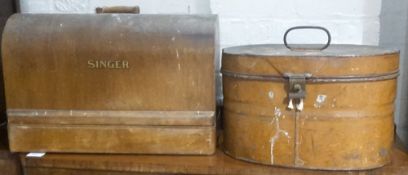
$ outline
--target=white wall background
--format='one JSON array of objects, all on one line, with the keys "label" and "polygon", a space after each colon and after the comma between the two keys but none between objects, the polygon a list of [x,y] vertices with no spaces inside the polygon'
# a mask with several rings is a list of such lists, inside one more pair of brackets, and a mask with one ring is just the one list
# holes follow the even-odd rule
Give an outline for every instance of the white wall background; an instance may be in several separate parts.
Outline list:
[{"label": "white wall background", "polygon": [[173,13],[182,14],[189,13],[193,14],[198,13],[210,13],[210,8],[208,0],[19,0],[21,12],[28,13],[94,13],[96,7],[107,6],[130,5],[138,5],[141,9],[141,13],[153,14],[162,13]]},{"label": "white wall background", "polygon": [[[331,31],[334,43],[362,44],[377,45],[379,41],[379,17],[381,6],[381,0],[284,0],[286,1],[278,0],[211,0],[211,9],[213,13],[219,14],[221,26],[221,44],[224,46],[247,44],[268,43],[282,43],[282,38],[285,30],[292,26],[301,25],[318,25],[326,27]],[[296,34],[296,42],[302,43],[321,42],[325,40],[325,35],[314,33],[310,33]]]},{"label": "white wall background", "polygon": [[[378,0],[254,0],[20,0],[21,13],[94,13],[95,8],[101,6],[126,5],[139,5],[143,14],[171,13],[182,14],[218,14],[220,19],[220,43],[222,47],[247,44],[276,43],[281,44],[284,31],[290,27],[300,25],[318,25],[328,28],[332,34],[333,44],[353,44],[378,45],[401,49],[403,58],[405,58],[408,40],[406,35],[408,2],[404,0],[382,1]],[[408,143],[408,118],[406,120],[408,103],[408,69],[408,61],[402,58],[401,65],[402,72],[400,79],[397,103],[397,115],[396,120],[400,136]],[[325,42],[325,33],[307,31],[293,33],[290,41],[296,43],[318,43]],[[220,82],[220,74],[217,81]]]},{"label": "white wall background", "polygon": [[[381,9],[381,0],[281,0],[20,0],[21,13],[94,13],[94,9],[99,6],[128,5],[138,5],[141,9],[141,13],[149,14],[166,13],[189,14],[205,14],[214,13],[219,15],[220,19],[221,41],[221,46],[227,46],[247,44],[268,43],[282,43],[282,37],[285,30],[290,27],[298,25],[320,25],[329,29],[332,33],[334,43],[363,44],[378,45],[380,28],[379,17]],[[326,36],[321,33],[303,31],[303,34],[296,34],[296,42],[306,43],[315,42],[324,42]]]}]

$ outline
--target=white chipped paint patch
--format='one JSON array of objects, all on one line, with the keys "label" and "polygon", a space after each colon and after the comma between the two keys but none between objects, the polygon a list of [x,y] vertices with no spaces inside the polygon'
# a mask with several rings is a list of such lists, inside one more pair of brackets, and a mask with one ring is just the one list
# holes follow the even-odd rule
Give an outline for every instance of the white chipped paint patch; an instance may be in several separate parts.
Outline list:
[{"label": "white chipped paint patch", "polygon": [[26,156],[26,157],[39,158],[43,157],[47,154],[46,153],[42,153],[44,152],[40,153],[30,152],[32,153],[28,153]]},{"label": "white chipped paint patch", "polygon": [[337,101],[338,100],[334,99],[332,101],[331,107],[334,108],[336,107],[336,103]]},{"label": "white chipped paint patch", "polygon": [[304,166],[304,164],[305,162],[301,159],[298,157],[296,157],[295,161],[295,165],[296,167],[300,167]]},{"label": "white chipped paint patch", "polygon": [[114,15],[115,18],[117,22],[121,23],[122,21],[121,17],[117,15]]},{"label": "white chipped paint patch", "polygon": [[280,117],[282,114],[281,110],[277,107],[275,107],[274,114],[275,118],[278,117]]},{"label": "white chipped paint patch", "polygon": [[270,150],[271,160],[271,164],[274,164],[274,148],[276,143],[280,137],[282,135],[286,137],[288,139],[290,139],[289,133],[286,131],[281,129],[280,126],[280,118],[282,115],[282,114],[281,110],[277,107],[275,107],[274,113],[274,117],[271,123],[271,124],[275,124],[275,133],[271,138],[269,142],[270,142]]},{"label": "white chipped paint patch", "polygon": [[180,57],[178,49],[176,51],[176,56],[178,60]]},{"label": "white chipped paint patch", "polygon": [[351,67],[351,71],[357,71],[361,70],[357,67],[353,67],[352,69]]},{"label": "white chipped paint patch", "polygon": [[268,94],[269,99],[271,99],[271,101],[274,97],[274,92],[273,91],[269,91]]},{"label": "white chipped paint patch", "polygon": [[316,108],[320,108],[325,102],[327,98],[327,95],[323,95],[321,94],[317,96],[315,101],[314,106]]}]

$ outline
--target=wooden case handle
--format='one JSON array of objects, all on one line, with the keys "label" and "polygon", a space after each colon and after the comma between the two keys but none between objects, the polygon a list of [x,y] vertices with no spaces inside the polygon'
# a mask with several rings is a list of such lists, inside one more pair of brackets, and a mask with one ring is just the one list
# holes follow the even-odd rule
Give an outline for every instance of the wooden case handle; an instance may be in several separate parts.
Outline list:
[{"label": "wooden case handle", "polygon": [[140,13],[140,9],[139,6],[113,6],[111,7],[98,7],[96,8],[96,12],[97,14],[104,13],[127,13],[138,14]]}]

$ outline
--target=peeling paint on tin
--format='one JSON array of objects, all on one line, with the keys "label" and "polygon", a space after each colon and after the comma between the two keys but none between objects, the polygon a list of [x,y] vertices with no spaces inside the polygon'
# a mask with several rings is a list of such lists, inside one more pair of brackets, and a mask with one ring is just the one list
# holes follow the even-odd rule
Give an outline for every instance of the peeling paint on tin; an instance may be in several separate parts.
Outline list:
[{"label": "peeling paint on tin", "polygon": [[305,162],[301,159],[298,157],[296,157],[295,164],[297,167],[302,167],[303,166]]},{"label": "peeling paint on tin", "polygon": [[351,71],[358,71],[361,70],[357,67],[353,67],[352,66]]},{"label": "peeling paint on tin", "polygon": [[289,133],[287,131],[283,130],[280,128],[279,119],[282,115],[282,114],[281,110],[277,107],[275,107],[274,113],[274,117],[271,123],[271,124],[275,124],[275,129],[276,129],[275,133],[273,137],[271,137],[270,142],[270,150],[271,160],[271,164],[274,164],[274,148],[277,141],[280,137],[281,133],[282,134],[288,139],[290,139]]},{"label": "peeling paint on tin", "polygon": [[274,92],[273,91],[269,91],[268,94],[269,99],[273,100],[274,96]]},{"label": "peeling paint on tin", "polygon": [[177,48],[176,50],[176,56],[178,60],[179,58],[179,52]]},{"label": "peeling paint on tin", "polygon": [[333,108],[336,107],[337,102],[335,97],[332,101],[331,107]]},{"label": "peeling paint on tin", "polygon": [[319,108],[323,106],[322,105],[325,103],[327,96],[327,95],[326,95],[321,94],[317,95],[314,105],[315,108]]}]

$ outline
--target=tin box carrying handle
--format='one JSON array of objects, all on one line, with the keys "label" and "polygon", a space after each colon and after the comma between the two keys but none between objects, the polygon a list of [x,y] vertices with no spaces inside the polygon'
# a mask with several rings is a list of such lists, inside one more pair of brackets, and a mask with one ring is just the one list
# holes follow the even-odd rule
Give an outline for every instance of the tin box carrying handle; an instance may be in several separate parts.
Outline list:
[{"label": "tin box carrying handle", "polygon": [[[288,49],[293,50],[323,50],[329,47],[331,42],[331,35],[329,31],[326,28],[318,26],[298,26],[290,28],[285,32],[284,36],[283,41],[284,39],[284,44]],[[315,29],[324,31],[327,35],[328,40],[327,41],[327,42],[323,47],[319,48],[302,48],[298,47],[298,48],[290,46],[287,41],[287,37],[290,32],[294,30],[298,30],[300,29]]]},{"label": "tin box carrying handle", "polygon": [[96,9],[96,13],[100,14],[101,13],[124,13],[139,14],[140,12],[140,8],[137,6],[111,6],[109,7],[97,7]]}]

